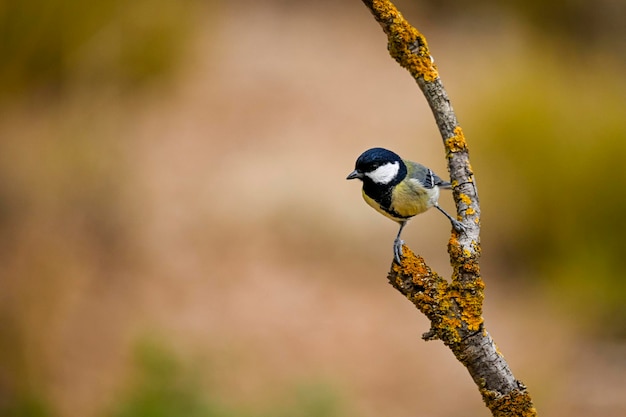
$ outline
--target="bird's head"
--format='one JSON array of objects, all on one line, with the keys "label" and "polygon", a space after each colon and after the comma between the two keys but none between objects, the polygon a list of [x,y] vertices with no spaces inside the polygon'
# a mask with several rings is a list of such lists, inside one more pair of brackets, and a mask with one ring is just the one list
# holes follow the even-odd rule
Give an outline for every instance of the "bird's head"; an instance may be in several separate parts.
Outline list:
[{"label": "bird's head", "polygon": [[359,179],[365,182],[371,182],[378,185],[392,185],[401,181],[406,174],[406,166],[398,154],[383,148],[373,148],[366,151],[359,156],[355,164],[355,170],[348,175],[346,179]]}]

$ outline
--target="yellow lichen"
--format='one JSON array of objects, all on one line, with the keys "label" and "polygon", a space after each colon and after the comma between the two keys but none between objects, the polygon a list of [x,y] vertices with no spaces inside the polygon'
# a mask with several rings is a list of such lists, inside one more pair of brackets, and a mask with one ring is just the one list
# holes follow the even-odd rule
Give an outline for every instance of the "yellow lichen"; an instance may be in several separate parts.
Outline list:
[{"label": "yellow lichen", "polygon": [[529,394],[526,390],[514,390],[505,395],[489,390],[485,388],[481,388],[480,391],[484,401],[494,417],[535,417],[537,414]]},{"label": "yellow lichen", "polygon": [[[412,253],[408,247],[403,247],[404,254],[401,265],[393,264],[392,269],[392,282],[396,288],[402,291],[411,302],[431,320],[434,333],[448,345],[452,347],[461,342],[463,331],[479,331],[483,322],[482,313],[482,304],[484,297],[484,283],[479,277],[479,268],[475,259],[478,253],[472,250],[476,248],[475,240],[470,248],[462,248],[455,236],[451,240],[451,245],[456,251],[461,260],[453,278],[453,284],[449,285],[428,267],[422,258]],[[459,271],[474,273],[477,278],[466,282],[460,280]],[[403,288],[409,277],[419,290]]]},{"label": "yellow lichen", "polygon": [[459,196],[460,199],[464,204],[469,205],[471,204],[471,198],[465,194],[461,193]]},{"label": "yellow lichen", "polygon": [[462,320],[466,325],[468,330],[473,331],[479,330],[482,323],[483,323],[482,312],[482,306],[484,298],[484,283],[478,276],[476,279],[468,282],[458,283],[459,289],[459,296],[457,299]]},{"label": "yellow lichen", "polygon": [[467,144],[461,127],[457,126],[454,130],[454,135],[450,137],[445,139],[444,143],[448,154],[459,152],[467,150]]},{"label": "yellow lichen", "polygon": [[[465,323],[469,331],[476,331],[480,329],[480,327],[484,320],[481,315],[482,307],[474,304],[470,305],[466,303],[464,305],[464,309],[461,314],[463,322]],[[472,311],[467,311],[470,310],[470,306]]]},{"label": "yellow lichen", "polygon": [[468,215],[472,215],[476,213],[476,212],[473,208],[469,207],[468,207],[465,212]]},{"label": "yellow lichen", "polygon": [[445,328],[450,331],[458,331],[458,330],[461,326],[461,320],[453,316],[444,316],[441,321],[441,325]]},{"label": "yellow lichen", "polygon": [[438,78],[438,71],[431,58],[426,40],[422,34],[408,23],[394,5],[388,1],[372,1],[372,11],[383,27],[388,37],[388,49],[390,54],[399,64],[410,72],[414,78],[422,77],[425,81],[432,82]]},{"label": "yellow lichen", "polygon": [[448,244],[449,247],[459,248],[460,247],[460,243],[458,240],[458,236],[455,234],[451,234]]}]

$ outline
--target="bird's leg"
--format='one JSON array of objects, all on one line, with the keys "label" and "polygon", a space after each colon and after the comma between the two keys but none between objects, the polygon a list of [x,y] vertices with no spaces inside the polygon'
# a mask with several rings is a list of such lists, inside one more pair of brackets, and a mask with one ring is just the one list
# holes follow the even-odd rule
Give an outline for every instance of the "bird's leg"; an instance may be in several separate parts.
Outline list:
[{"label": "bird's leg", "polygon": [[434,206],[449,219],[454,229],[459,233],[464,233],[466,232],[466,228],[462,223],[455,219],[451,216],[437,204]]},{"label": "bird's leg", "polygon": [[402,245],[405,243],[400,239],[401,233],[406,223],[406,221],[402,221],[401,223],[400,221],[400,227],[397,235],[395,240],[394,241],[394,258],[396,262],[400,265],[401,263],[402,249]]}]

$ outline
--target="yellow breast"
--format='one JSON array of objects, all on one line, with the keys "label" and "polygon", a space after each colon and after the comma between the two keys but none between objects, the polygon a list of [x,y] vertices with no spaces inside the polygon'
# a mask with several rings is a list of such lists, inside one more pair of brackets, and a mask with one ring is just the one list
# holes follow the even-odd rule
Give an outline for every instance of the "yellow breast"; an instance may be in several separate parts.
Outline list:
[{"label": "yellow breast", "polygon": [[399,216],[395,216],[381,207],[379,203],[374,200],[363,192],[363,197],[366,203],[385,216],[397,222],[405,221],[409,218],[422,213],[434,206],[437,202],[439,195],[439,191],[437,187],[433,189],[427,189],[415,182],[411,180],[400,183],[393,188],[390,210]]},{"label": "yellow breast", "polygon": [[435,205],[438,198],[438,189],[427,189],[412,180],[402,182],[395,187],[392,193],[392,209],[402,216],[414,216],[424,212]]}]

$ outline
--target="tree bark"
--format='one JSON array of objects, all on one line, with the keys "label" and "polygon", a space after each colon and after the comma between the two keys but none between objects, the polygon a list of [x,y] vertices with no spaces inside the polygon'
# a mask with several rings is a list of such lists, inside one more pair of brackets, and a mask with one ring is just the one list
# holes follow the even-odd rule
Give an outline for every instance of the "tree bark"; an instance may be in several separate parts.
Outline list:
[{"label": "tree bark", "polygon": [[466,141],[430,53],[425,37],[407,22],[393,4],[387,0],[363,0],[388,37],[388,51],[397,62],[411,73],[424,95],[432,111],[444,144],[458,217],[467,230],[463,233],[458,233],[453,229],[448,246],[453,272],[450,282],[440,277],[426,265],[424,259],[414,254],[405,246],[401,266],[393,263],[388,276],[389,282],[431,320],[431,329],[422,336],[426,340],[439,339],[452,350],[455,356],[468,370],[479,390],[486,405],[494,416],[536,416],[536,411],[526,387],[516,379],[485,327],[482,312],[484,293],[484,283],[480,275],[479,261],[480,255],[480,206]]}]

